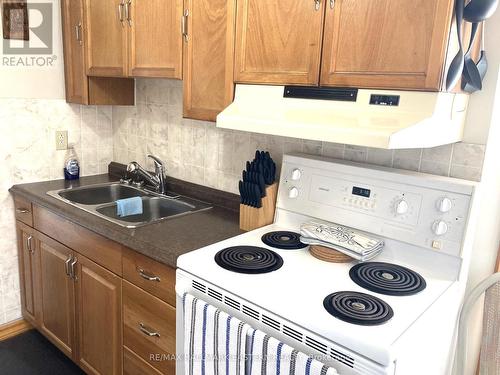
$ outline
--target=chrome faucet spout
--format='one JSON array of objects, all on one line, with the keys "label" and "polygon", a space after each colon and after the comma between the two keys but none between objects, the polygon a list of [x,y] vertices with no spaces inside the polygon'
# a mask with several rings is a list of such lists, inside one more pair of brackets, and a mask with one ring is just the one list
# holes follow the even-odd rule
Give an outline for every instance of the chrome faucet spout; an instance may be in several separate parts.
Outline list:
[{"label": "chrome faucet spout", "polygon": [[166,180],[164,163],[158,158],[152,155],[146,155],[152,159],[155,165],[155,172],[156,173],[152,174],[146,170],[138,163],[134,161],[128,164],[127,168],[127,172],[141,176],[148,184],[153,186],[158,193],[162,194],[166,194],[166,185],[165,180]]}]

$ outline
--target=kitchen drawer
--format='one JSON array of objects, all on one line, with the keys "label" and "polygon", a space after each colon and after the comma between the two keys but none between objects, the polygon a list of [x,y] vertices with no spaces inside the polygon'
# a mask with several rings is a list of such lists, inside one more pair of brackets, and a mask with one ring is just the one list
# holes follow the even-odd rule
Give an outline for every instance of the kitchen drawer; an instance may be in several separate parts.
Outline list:
[{"label": "kitchen drawer", "polygon": [[123,361],[123,375],[161,375],[161,373],[152,367],[133,352],[125,346],[123,349],[124,356]]},{"label": "kitchen drawer", "polygon": [[166,265],[160,263],[131,250],[123,251],[123,278],[147,291],[157,297],[174,306],[176,301],[175,290],[175,269]]},{"label": "kitchen drawer", "polygon": [[68,247],[103,267],[111,271],[117,275],[121,276],[122,272],[122,246],[115,242],[68,220],[51,211],[37,205],[33,205],[34,228]]},{"label": "kitchen drawer", "polygon": [[33,227],[33,223],[32,202],[22,197],[16,195],[14,198],[15,214],[16,219],[24,223],[29,226]]},{"label": "kitchen drawer", "polygon": [[176,316],[174,308],[156,297],[125,281],[123,283],[123,344],[143,360],[156,369],[163,373],[168,375],[175,374],[175,360],[174,360],[176,345],[175,332]]}]

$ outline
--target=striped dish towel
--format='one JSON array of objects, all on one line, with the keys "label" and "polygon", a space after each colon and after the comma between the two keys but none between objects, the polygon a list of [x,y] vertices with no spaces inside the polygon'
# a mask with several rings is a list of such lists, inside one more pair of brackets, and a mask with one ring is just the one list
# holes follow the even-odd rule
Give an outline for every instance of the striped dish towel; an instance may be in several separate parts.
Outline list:
[{"label": "striped dish towel", "polygon": [[183,298],[184,320],[184,351],[185,375],[245,375],[245,354],[247,334],[251,327],[211,305],[189,294],[185,294]]},{"label": "striped dish towel", "polygon": [[303,353],[298,351],[261,331],[250,329],[248,336],[248,344],[247,375],[338,375],[338,372],[333,368],[327,366]]}]

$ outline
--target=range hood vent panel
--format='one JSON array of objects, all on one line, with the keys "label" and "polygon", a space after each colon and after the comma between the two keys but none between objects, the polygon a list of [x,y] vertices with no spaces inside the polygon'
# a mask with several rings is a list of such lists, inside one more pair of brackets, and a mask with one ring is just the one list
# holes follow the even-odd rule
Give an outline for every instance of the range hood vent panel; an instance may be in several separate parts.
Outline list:
[{"label": "range hood vent panel", "polygon": [[[282,86],[244,85],[237,84],[234,102],[217,116],[217,127],[229,129],[297,138],[389,149],[414,148],[427,148],[461,141],[468,102],[468,95],[438,92],[420,92],[358,89],[355,101],[294,98],[286,97],[286,88]],[[373,105],[373,96],[399,97],[398,105]]]},{"label": "range hood vent panel", "polygon": [[293,86],[285,86],[284,91],[283,97],[288,98],[313,99],[331,100],[340,101],[345,101],[356,102],[357,99],[358,89],[340,88],[325,88],[315,87]]}]

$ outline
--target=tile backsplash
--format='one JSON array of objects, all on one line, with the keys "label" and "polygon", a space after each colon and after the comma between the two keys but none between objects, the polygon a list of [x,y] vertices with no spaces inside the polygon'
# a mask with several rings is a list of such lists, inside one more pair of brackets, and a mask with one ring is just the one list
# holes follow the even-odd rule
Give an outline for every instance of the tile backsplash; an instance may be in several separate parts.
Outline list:
[{"label": "tile backsplash", "polygon": [[461,143],[428,149],[387,150],[274,136],[220,129],[216,128],[214,123],[186,119],[182,119],[182,82],[170,80],[152,80],[142,79],[137,81],[137,103],[135,107],[113,107],[113,145],[115,161],[126,163],[135,160],[141,163],[148,163],[145,159],[147,153],[156,154],[167,163],[167,172],[174,177],[236,193],[241,171],[245,165],[245,161],[251,159],[256,149],[269,150],[277,163],[281,163],[283,154],[290,152],[301,152],[378,165],[479,181],[485,150],[485,145]]},{"label": "tile backsplash", "polygon": [[3,165],[0,169],[0,230],[2,234],[0,238],[0,324],[20,318],[19,280],[15,223],[13,203],[8,189],[14,184],[53,179],[63,178],[63,167],[66,151],[55,151],[55,130],[68,130],[69,142],[73,143],[81,162],[82,174],[86,175],[106,172],[113,153],[111,113],[111,107],[84,107],[77,105],[69,105],[63,100],[46,100],[0,99],[0,128],[2,136],[0,140],[0,161]]}]

